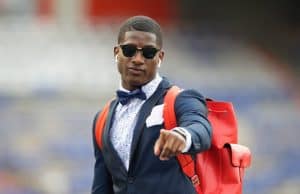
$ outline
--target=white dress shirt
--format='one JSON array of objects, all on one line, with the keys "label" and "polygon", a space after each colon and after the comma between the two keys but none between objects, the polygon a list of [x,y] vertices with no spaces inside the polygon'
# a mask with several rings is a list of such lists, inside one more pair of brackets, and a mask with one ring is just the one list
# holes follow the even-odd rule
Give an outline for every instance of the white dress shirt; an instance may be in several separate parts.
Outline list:
[{"label": "white dress shirt", "polygon": [[[123,163],[128,171],[129,166],[130,154],[132,140],[135,126],[137,122],[139,112],[144,102],[152,96],[156,90],[158,86],[162,80],[161,76],[158,73],[155,78],[141,88],[146,95],[146,100],[142,100],[137,98],[131,99],[127,104],[123,105],[119,103],[116,108],[112,125],[110,132],[110,137],[113,145],[115,149],[119,155]],[[186,146],[184,152],[190,148],[191,144],[191,136],[184,128],[180,128],[180,131],[184,133],[186,137]],[[129,91],[122,87],[121,83],[119,89],[124,91],[129,92]]]}]

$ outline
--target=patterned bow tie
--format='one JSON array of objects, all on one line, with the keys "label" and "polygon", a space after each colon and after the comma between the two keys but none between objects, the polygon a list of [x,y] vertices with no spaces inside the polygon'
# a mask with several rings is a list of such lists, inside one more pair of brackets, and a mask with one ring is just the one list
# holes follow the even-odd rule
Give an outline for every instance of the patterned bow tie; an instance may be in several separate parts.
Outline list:
[{"label": "patterned bow tie", "polygon": [[124,91],[118,90],[117,93],[118,98],[120,103],[123,105],[127,104],[130,100],[130,99],[137,98],[142,99],[140,100],[145,100],[146,98],[146,94],[140,89],[136,89],[136,90],[129,92],[129,93]]}]

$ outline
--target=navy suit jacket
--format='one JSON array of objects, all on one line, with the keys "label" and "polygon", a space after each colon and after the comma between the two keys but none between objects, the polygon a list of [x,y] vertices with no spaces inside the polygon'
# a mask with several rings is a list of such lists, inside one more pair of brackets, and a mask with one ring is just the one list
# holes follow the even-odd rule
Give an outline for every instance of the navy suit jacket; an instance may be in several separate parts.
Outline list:
[{"label": "navy suit jacket", "polygon": [[[112,144],[109,136],[109,132],[111,127],[115,109],[118,103],[117,99],[111,103],[110,109],[102,138],[103,144],[102,150],[100,150],[93,135],[94,150],[96,162],[95,162],[93,186],[92,187],[92,194],[195,194],[194,188],[190,180],[182,171],[175,156],[166,161],[161,161],[158,157],[154,155],[154,145],[160,134],[160,129],[164,128],[163,124],[152,126],[148,128],[145,123],[146,118],[150,115],[152,108],[163,103],[163,98],[171,84],[164,78],[155,92],[143,105],[140,111],[137,123],[135,128],[131,147],[130,162],[128,172]],[[175,103],[175,109],[178,125],[185,128],[191,135],[193,141],[188,153],[193,154],[206,150],[211,146],[211,127],[207,117],[207,111],[204,97],[194,90],[185,90],[177,96]]]}]

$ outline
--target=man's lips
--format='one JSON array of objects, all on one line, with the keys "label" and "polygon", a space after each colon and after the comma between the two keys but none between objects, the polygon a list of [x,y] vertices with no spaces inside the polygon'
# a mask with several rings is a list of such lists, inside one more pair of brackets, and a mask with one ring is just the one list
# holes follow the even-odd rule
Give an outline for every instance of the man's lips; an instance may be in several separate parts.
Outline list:
[{"label": "man's lips", "polygon": [[142,74],[140,73],[144,72],[144,70],[140,68],[133,67],[129,67],[128,70],[130,73],[137,74]]}]

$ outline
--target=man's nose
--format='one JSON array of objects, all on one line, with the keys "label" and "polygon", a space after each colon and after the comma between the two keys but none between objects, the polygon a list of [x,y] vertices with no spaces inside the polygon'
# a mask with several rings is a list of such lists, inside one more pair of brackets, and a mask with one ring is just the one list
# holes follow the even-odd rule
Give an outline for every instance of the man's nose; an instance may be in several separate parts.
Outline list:
[{"label": "man's nose", "polygon": [[143,56],[141,51],[137,51],[135,55],[133,57],[132,62],[136,64],[143,64],[145,59],[144,56]]}]

